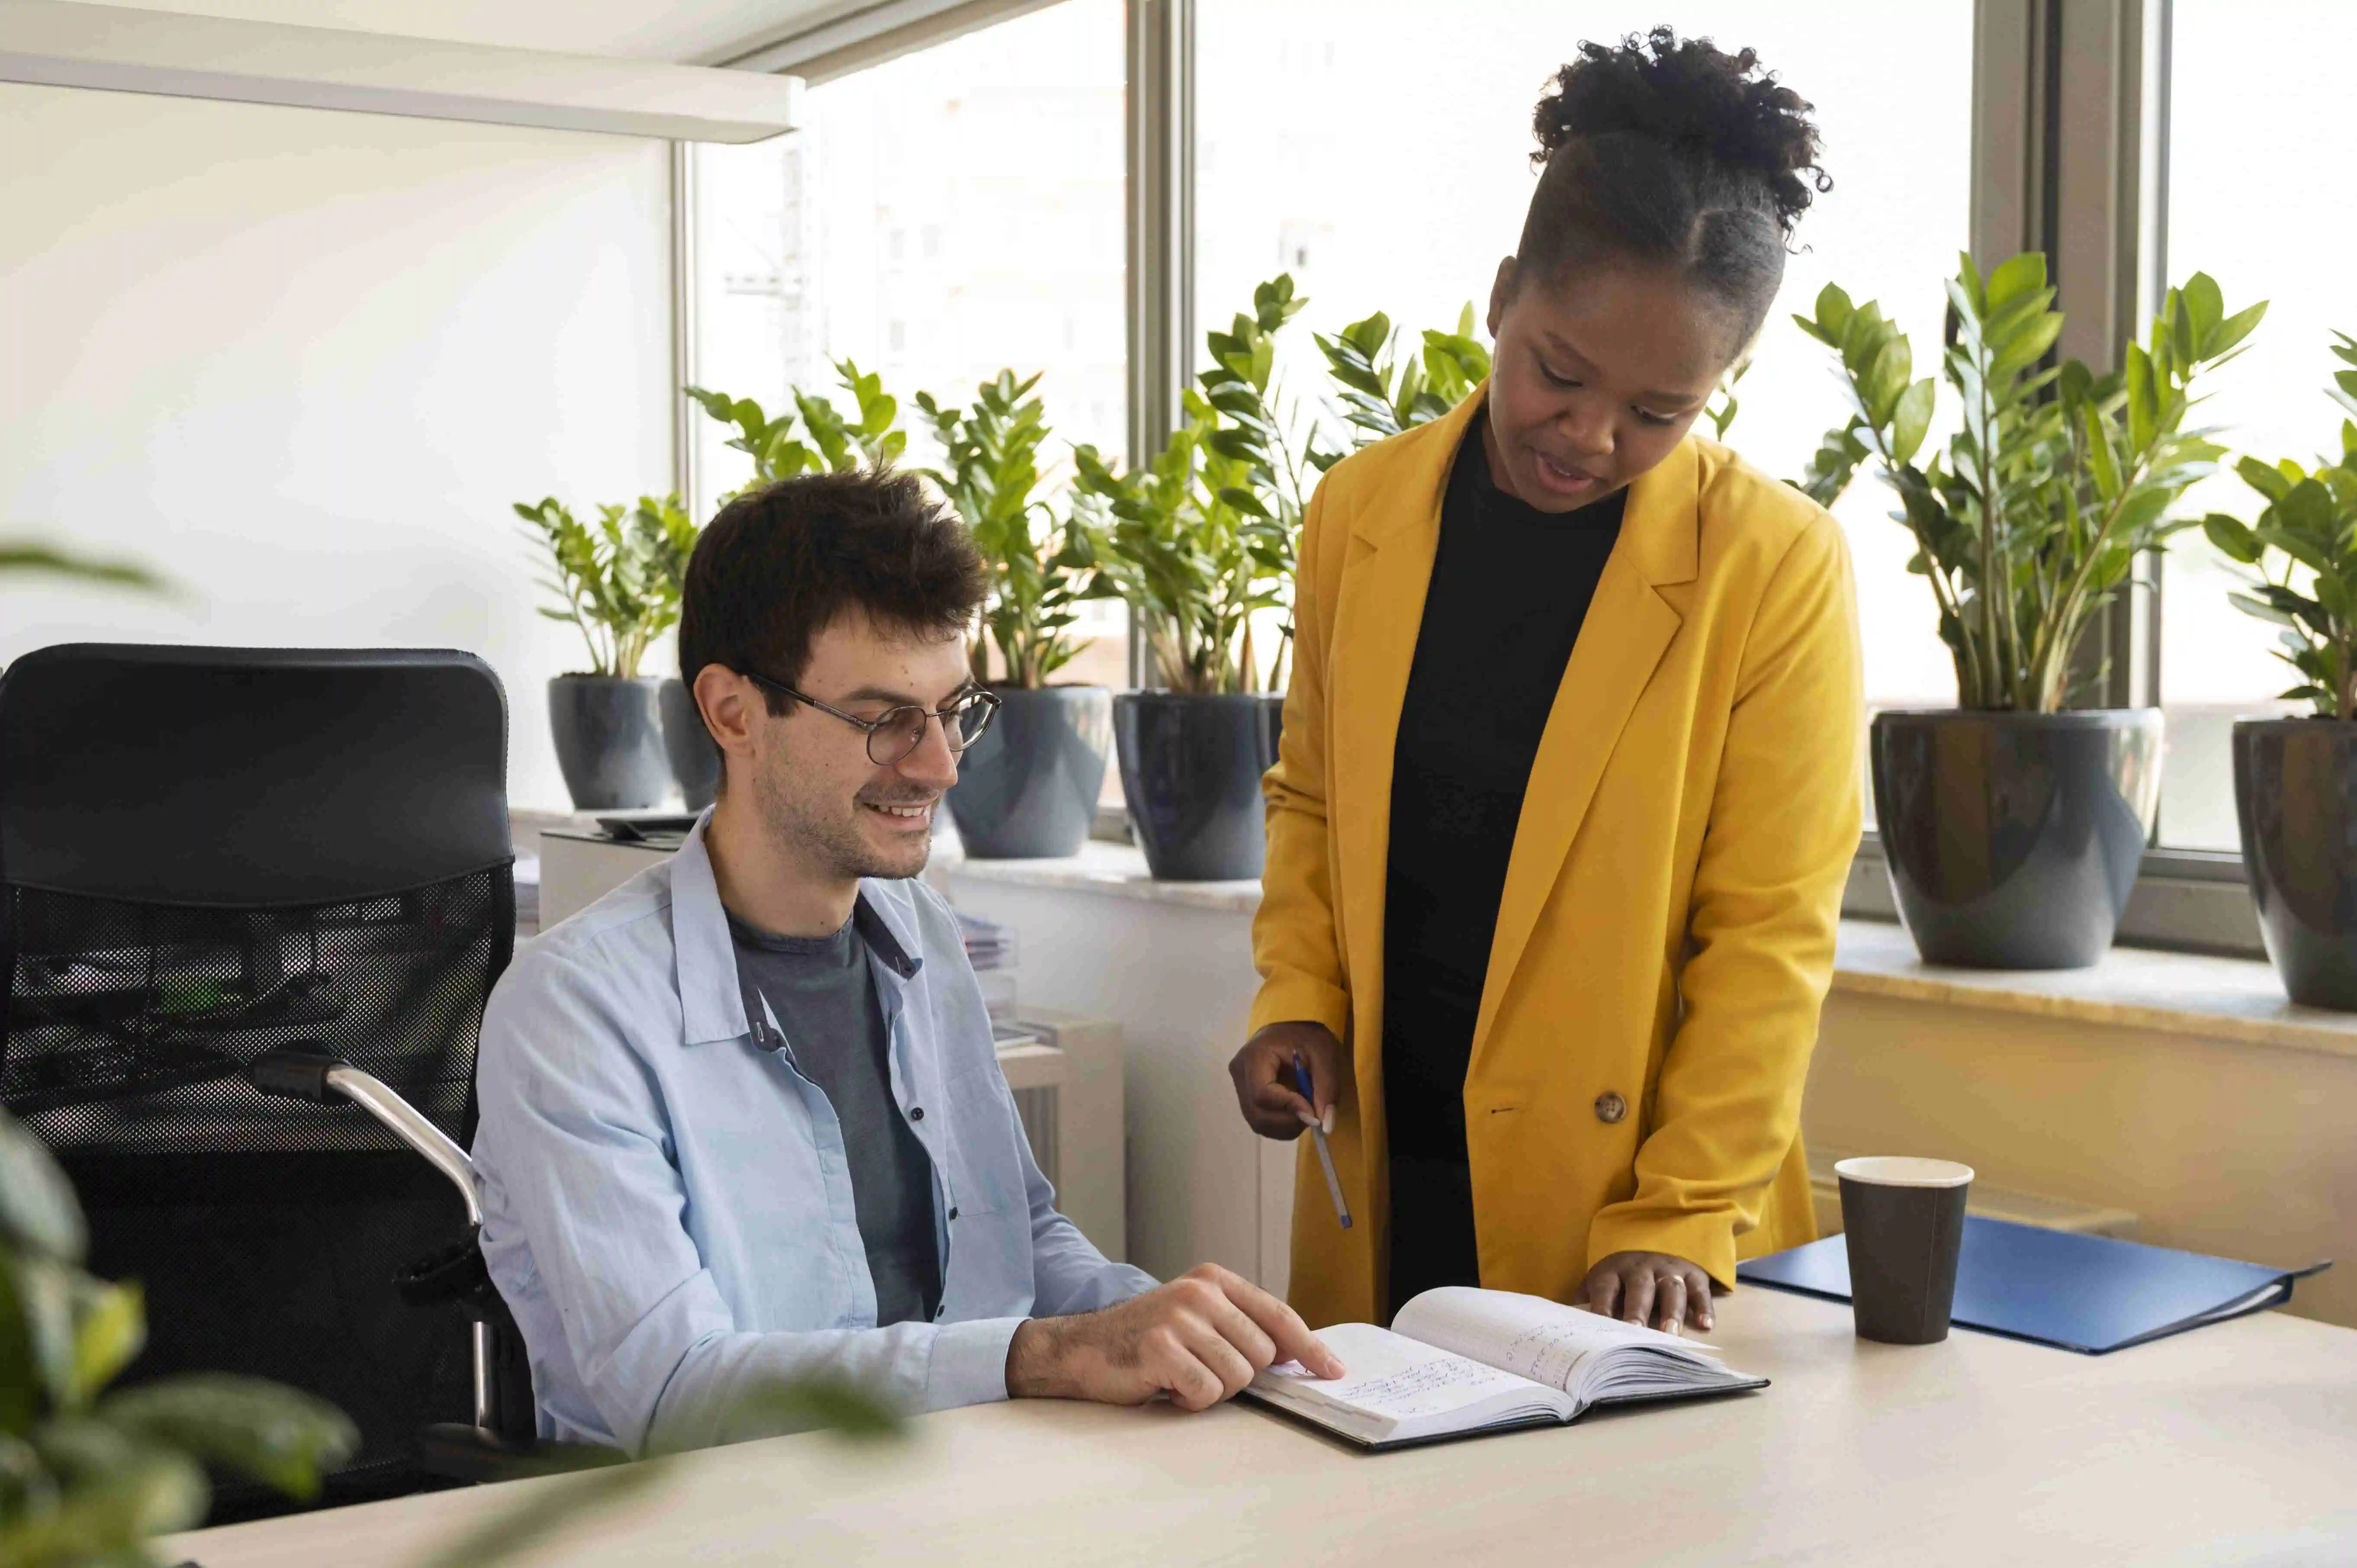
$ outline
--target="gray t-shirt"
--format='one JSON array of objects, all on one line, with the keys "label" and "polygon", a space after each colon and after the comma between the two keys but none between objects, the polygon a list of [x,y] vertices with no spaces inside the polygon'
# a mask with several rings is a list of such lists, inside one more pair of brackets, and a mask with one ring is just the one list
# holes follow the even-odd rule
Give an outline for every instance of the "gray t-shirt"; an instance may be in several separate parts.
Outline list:
[{"label": "gray t-shirt", "polygon": [[763,996],[777,1016],[794,1066],[826,1095],[842,1126],[857,1221],[876,1291],[877,1326],[934,1317],[940,1293],[931,1161],[891,1096],[888,1036],[866,947],[851,920],[831,937],[799,939],[762,932],[730,915],[728,920],[748,1020],[760,1040],[764,1028]]}]

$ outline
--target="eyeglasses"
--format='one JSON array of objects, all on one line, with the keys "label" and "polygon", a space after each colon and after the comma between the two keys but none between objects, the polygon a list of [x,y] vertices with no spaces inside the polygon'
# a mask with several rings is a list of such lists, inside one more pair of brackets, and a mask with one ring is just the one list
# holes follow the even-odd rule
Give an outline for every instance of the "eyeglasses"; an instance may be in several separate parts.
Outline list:
[{"label": "eyeglasses", "polygon": [[806,704],[866,732],[866,751],[873,764],[883,767],[894,766],[910,755],[923,741],[930,720],[940,719],[948,746],[953,754],[962,753],[984,733],[1000,704],[997,697],[985,691],[972,691],[938,711],[913,705],[895,706],[873,720],[860,718],[750,671],[741,671],[759,687]]}]

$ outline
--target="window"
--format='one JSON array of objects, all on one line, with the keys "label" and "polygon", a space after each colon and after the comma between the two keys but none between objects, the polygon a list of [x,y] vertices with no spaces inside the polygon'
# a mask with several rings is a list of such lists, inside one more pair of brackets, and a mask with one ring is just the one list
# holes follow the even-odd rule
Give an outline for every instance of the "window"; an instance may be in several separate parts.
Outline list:
[{"label": "window", "polygon": [[[1427,8],[1390,0],[1298,0],[1276,9],[1248,0],[1199,0],[1196,315],[1200,325],[1224,324],[1260,279],[1288,269],[1311,305],[1289,330],[1288,381],[1306,392],[1322,379],[1311,336],[1382,309],[1407,329],[1452,326],[1468,301],[1483,312],[1498,261],[1512,251],[1533,185],[1530,109],[1552,72],[1584,38],[1608,39],[1631,24],[1624,8],[1541,0],[1498,0],[1482,7],[1480,27],[1434,27]],[[1790,323],[1829,280],[1883,305],[1912,335],[1921,374],[1935,368],[1944,300],[1941,285],[1968,241],[1973,7],[1968,0],[1928,0],[1904,7],[1695,0],[1676,18],[1680,31],[1748,47],[1816,106],[1834,187],[1803,220],[1782,293],[1741,385],[1729,442],[1767,472],[1796,477],[1825,431],[1846,416],[1825,351]],[[1863,474],[1837,509],[1857,560],[1869,698],[1876,706],[1950,704],[1955,689],[1928,585],[1904,570],[1912,546],[1881,483]]]},{"label": "window", "polygon": [[[909,465],[931,466],[940,456],[913,399],[920,390],[960,404],[1003,368],[1042,375],[1039,389],[1053,432],[1046,458],[1065,474],[1075,443],[1122,455],[1126,447],[1123,10],[1119,0],[1070,0],[811,89],[802,130],[764,144],[695,148],[695,374],[701,385],[759,401],[773,415],[789,403],[788,388],[824,391],[845,407],[833,366],[849,357],[899,399]],[[1126,615],[1111,602],[1089,606],[1090,648],[1065,671],[1068,680],[1126,686]],[[697,504],[705,508],[748,477],[748,458],[725,447],[729,431],[698,415]]]},{"label": "window", "polygon": [[[2327,196],[2331,176],[2356,146],[2334,65],[2357,48],[2357,8],[2330,0],[2173,0],[2165,267],[2172,283],[2198,270],[2212,273],[2235,307],[2264,297],[2271,306],[2243,358],[2220,372],[2203,422],[2224,426],[2224,443],[2268,461],[2339,456],[2341,413],[2322,392],[2338,363],[2329,352],[2333,329],[2357,332],[2357,299],[2348,288],[2347,256],[2357,241],[2357,218]],[[2228,604],[2234,572],[2197,532],[2179,536],[2163,563],[2159,679],[2167,726],[2159,838],[2166,846],[2233,850],[2240,843],[2232,786],[2231,726],[2235,717],[2299,711],[2273,698],[2298,678],[2272,655],[2276,630]],[[2230,473],[2204,482],[2187,498],[2190,510],[2226,510],[2249,521],[2260,510],[2256,495]],[[2253,38],[2298,38],[2296,49],[2253,49]]]}]

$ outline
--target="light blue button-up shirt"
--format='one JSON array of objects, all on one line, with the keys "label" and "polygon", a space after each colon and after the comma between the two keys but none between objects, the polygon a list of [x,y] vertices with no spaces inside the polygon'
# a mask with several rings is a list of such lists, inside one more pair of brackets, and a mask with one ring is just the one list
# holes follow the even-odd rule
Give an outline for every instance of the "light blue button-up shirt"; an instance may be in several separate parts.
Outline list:
[{"label": "light blue button-up shirt", "polygon": [[1099,1308],[1154,1286],[1150,1275],[1108,1261],[1059,1212],[1026,1141],[952,910],[917,882],[863,882],[860,920],[889,1027],[891,1093],[932,1165],[942,1299],[936,1321],[879,1327],[838,1119],[823,1092],[794,1069],[791,1048],[761,1050],[748,1024],[730,936],[703,835],[708,816],[676,854],[539,938],[512,965],[491,995],[482,1026],[475,1155],[484,1182],[483,1253],[527,1343],[542,1436],[646,1451],[725,1443],[777,1430],[774,1421],[735,1412],[737,1396],[760,1382],[811,1373],[845,1378],[909,1412],[1004,1399],[1007,1347],[1021,1320]]}]

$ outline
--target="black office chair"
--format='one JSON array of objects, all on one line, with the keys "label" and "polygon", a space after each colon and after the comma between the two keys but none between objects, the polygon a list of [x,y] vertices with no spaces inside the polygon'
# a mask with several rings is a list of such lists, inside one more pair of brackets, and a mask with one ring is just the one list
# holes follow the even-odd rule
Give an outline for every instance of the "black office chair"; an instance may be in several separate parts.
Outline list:
[{"label": "black office chair", "polygon": [[[389,1496],[483,1473],[481,1461],[528,1446],[533,1416],[520,1341],[474,1250],[473,1069],[483,1004],[512,953],[515,891],[504,786],[505,698],[490,669],[466,653],[67,645],[27,655],[0,676],[0,961],[9,978],[0,1052],[0,1101],[58,1155],[90,1211],[93,1271],[144,1282],[150,1335],[130,1380],[201,1368],[265,1376],[317,1392],[347,1411],[361,1432],[361,1452],[326,1487],[330,1504]],[[214,1522],[277,1510],[275,1494],[223,1478]]]}]

